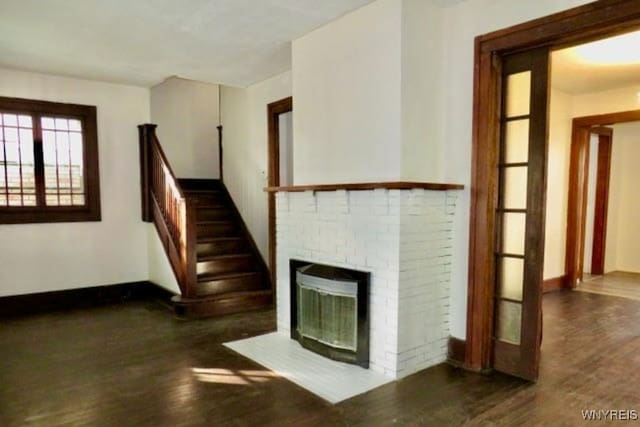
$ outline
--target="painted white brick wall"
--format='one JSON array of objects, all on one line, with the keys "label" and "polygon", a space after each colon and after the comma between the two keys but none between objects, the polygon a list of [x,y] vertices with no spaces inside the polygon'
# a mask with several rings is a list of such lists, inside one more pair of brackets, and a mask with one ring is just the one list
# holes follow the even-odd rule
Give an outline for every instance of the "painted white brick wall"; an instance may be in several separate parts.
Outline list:
[{"label": "painted white brick wall", "polygon": [[290,333],[290,307],[289,260],[294,259],[371,272],[370,297],[370,368],[394,378],[405,376],[444,361],[449,331],[449,301],[452,230],[456,196],[454,191],[400,190],[349,191],[278,193],[276,200],[277,305],[278,331]]}]

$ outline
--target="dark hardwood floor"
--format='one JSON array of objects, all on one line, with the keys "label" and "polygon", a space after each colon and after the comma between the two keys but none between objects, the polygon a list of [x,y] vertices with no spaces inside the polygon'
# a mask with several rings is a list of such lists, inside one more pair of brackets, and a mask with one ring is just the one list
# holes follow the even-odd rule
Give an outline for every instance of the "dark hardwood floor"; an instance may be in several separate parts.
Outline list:
[{"label": "dark hardwood floor", "polygon": [[199,321],[178,321],[160,304],[144,301],[3,320],[0,326],[0,426],[174,426],[343,425],[380,426],[393,425],[582,425],[581,409],[640,409],[640,301],[579,292],[561,291],[544,296],[545,327],[541,381],[532,385],[500,374],[481,377],[443,364],[333,406],[220,345],[224,342],[273,330],[276,323],[272,310]]}]

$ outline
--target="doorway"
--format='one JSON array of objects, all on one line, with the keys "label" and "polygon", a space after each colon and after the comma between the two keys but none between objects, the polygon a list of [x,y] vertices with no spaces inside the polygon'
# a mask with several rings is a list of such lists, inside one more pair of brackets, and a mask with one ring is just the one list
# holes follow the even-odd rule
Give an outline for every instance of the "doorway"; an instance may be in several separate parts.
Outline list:
[{"label": "doorway", "polygon": [[[267,182],[269,187],[276,187],[293,185],[293,102],[292,97],[288,97],[267,105],[268,139],[268,165]],[[276,286],[276,231],[275,192],[268,192],[268,237],[269,267],[272,290],[275,294]]]},{"label": "doorway", "polygon": [[[550,49],[583,43],[637,29],[640,25],[640,3],[632,0],[610,1],[593,3],[476,38],[473,132],[472,186],[470,220],[469,278],[465,367],[478,371],[494,369],[530,380],[538,378],[542,308],[541,304],[543,268],[544,229],[546,186],[548,113],[532,109],[521,117],[504,115],[509,93],[508,80],[523,71],[530,72],[529,91],[531,98],[530,107],[548,97],[549,86],[540,82],[548,79],[549,69],[544,60],[535,61],[526,68],[509,73],[517,51],[520,58],[536,57],[548,58]],[[507,119],[526,119],[530,121],[526,139],[529,155],[540,156],[542,160],[531,167],[531,157],[520,166],[527,166],[527,205],[523,208],[512,208],[501,203],[508,194],[509,179],[500,166],[504,158],[501,146],[507,138]],[[520,234],[523,253],[519,254],[524,265],[520,271],[500,262],[503,251],[505,232]],[[500,289],[506,278],[520,279],[520,299],[511,300]],[[528,216],[508,231],[505,216],[510,213]],[[513,339],[504,340],[500,334],[508,328]],[[533,180],[531,174],[541,172],[540,180]],[[541,226],[530,225],[537,221]]]}]

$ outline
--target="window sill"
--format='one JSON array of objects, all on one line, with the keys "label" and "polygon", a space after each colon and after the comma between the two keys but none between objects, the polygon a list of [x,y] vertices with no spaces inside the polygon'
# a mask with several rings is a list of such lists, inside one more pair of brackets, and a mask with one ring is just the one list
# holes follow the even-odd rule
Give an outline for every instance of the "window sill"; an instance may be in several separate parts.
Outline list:
[{"label": "window sill", "polygon": [[100,206],[92,208],[88,207],[64,207],[38,208],[28,207],[0,208],[0,225],[7,224],[53,223],[74,222],[97,222],[101,221],[101,217]]}]

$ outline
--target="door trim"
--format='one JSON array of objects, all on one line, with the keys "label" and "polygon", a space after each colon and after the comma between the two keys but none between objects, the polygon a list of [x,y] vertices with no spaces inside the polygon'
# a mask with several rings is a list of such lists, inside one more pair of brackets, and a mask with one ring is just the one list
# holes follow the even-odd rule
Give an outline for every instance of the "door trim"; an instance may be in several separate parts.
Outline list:
[{"label": "door trim", "polygon": [[596,275],[603,275],[605,271],[605,260],[609,195],[612,153],[613,131],[611,128],[598,128],[598,139],[599,137],[596,177],[596,185],[594,213],[594,221],[591,266],[591,274]]},{"label": "door trim", "polygon": [[498,183],[496,162],[498,157],[501,65],[501,57],[507,54],[545,46],[552,47],[565,47],[625,32],[640,27],[640,3],[636,0],[602,0],[481,36],[475,38],[472,164],[467,321],[465,368],[476,371],[492,369],[492,344],[494,313],[494,239],[496,227],[494,212],[497,204],[497,191]]},{"label": "door trim", "polygon": [[[268,135],[268,168],[267,177],[268,187],[278,187],[280,184],[280,167],[279,144],[279,115],[293,111],[293,97],[288,97],[268,104],[267,109]],[[276,223],[275,200],[276,196],[274,192],[268,192],[268,260],[270,276],[271,288],[275,296],[276,288],[277,271],[276,252]]]},{"label": "door trim", "polygon": [[[603,126],[627,122],[640,121],[640,109],[628,111],[580,117],[574,118],[572,122],[572,137],[569,176],[569,186],[567,220],[567,226],[565,258],[565,268],[569,286],[574,288],[583,277],[587,208],[589,157],[589,142],[591,133],[600,133]],[[606,234],[606,213],[605,211],[604,225]],[[596,242],[594,237],[594,248]]]}]

